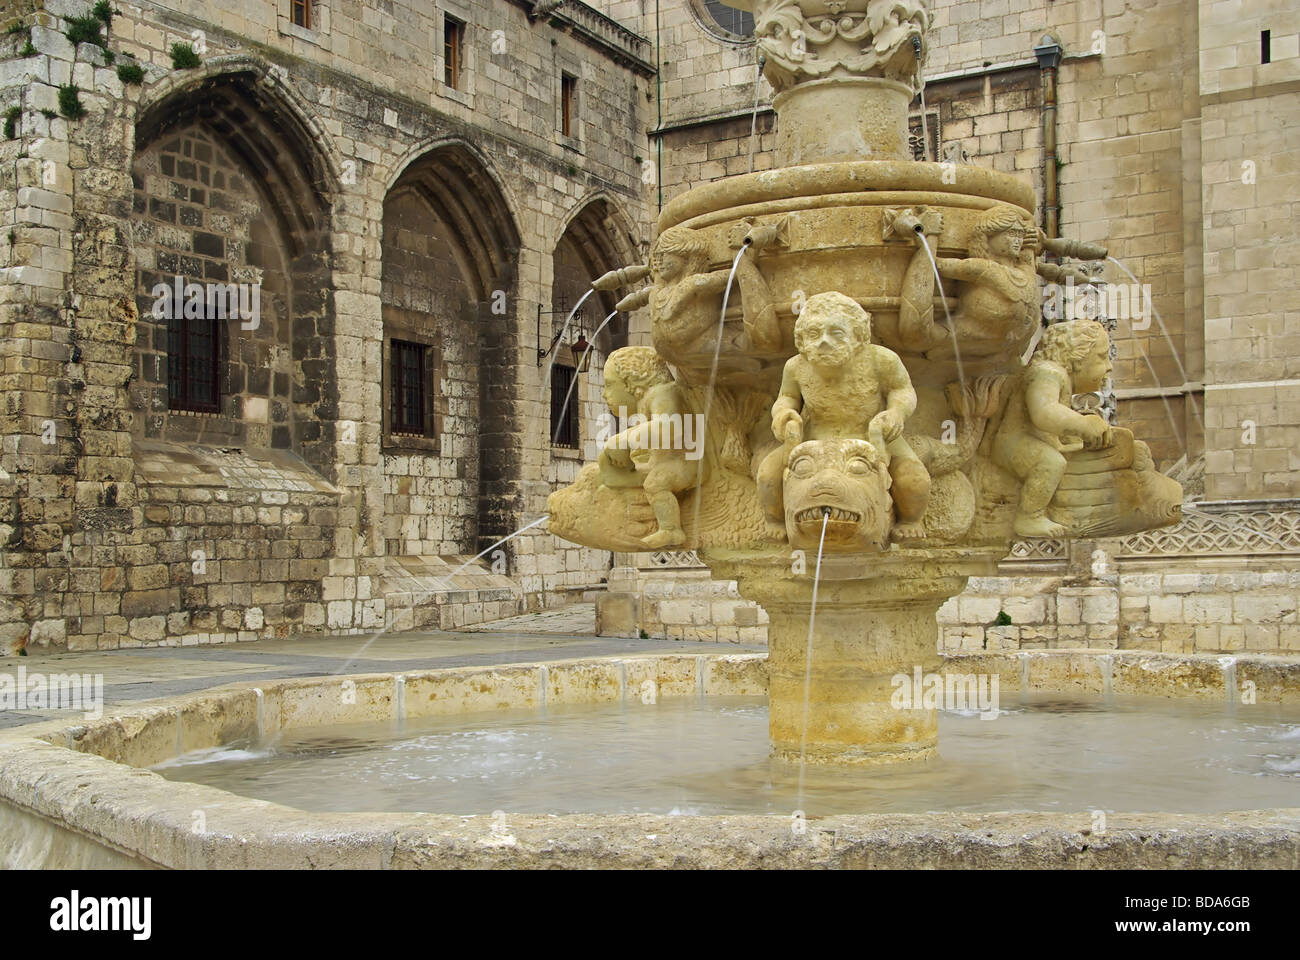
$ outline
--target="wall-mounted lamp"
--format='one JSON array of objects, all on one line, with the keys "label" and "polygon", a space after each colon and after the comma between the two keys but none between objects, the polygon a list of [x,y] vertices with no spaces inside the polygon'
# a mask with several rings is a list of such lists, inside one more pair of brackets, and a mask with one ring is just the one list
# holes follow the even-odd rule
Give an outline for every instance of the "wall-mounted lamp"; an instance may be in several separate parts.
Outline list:
[{"label": "wall-mounted lamp", "polygon": [[[546,311],[539,303],[537,313],[537,317],[538,367],[542,366],[543,362],[557,347],[562,336],[565,332],[563,327],[554,334],[545,348],[540,348],[543,341],[541,332],[543,315],[552,316],[559,314],[566,314],[570,311],[564,306],[554,310]],[[581,310],[572,319],[581,320]],[[552,330],[554,331],[554,321],[552,321]]]},{"label": "wall-mounted lamp", "polygon": [[578,336],[571,346],[573,356],[577,372],[582,373],[588,372],[590,366],[592,345],[588,342],[583,333],[579,332]]}]

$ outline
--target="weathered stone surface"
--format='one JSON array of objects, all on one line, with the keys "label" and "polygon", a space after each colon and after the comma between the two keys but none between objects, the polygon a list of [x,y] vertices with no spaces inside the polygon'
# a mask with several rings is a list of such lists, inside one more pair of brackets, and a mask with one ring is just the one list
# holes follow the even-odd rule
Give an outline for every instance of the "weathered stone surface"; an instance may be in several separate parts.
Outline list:
[{"label": "weathered stone surface", "polygon": [[[390,622],[383,575],[389,557],[468,557],[537,515],[553,482],[571,480],[597,429],[589,404],[600,375],[578,378],[578,448],[552,458],[546,385],[535,378],[538,314],[606,270],[634,259],[649,227],[641,171],[649,46],[641,37],[598,18],[587,41],[485,0],[471,18],[503,28],[504,52],[469,43],[459,79],[444,83],[442,13],[406,0],[363,24],[348,11],[318,4],[318,27],[296,33],[283,11],[199,4],[192,12],[209,41],[202,65],[184,78],[170,73],[171,14],[150,9],[118,11],[107,41],[120,61],[130,54],[145,68],[144,85],[123,85],[95,45],[67,43],[64,18],[85,15],[84,6],[54,0],[7,10],[5,26],[35,15],[34,56],[14,56],[26,36],[6,35],[0,55],[0,87],[29,86],[8,152],[10,181],[0,184],[0,206],[9,211],[0,310],[0,334],[17,349],[4,362],[6,415],[0,501],[22,509],[9,535],[25,556],[7,569],[64,566],[42,555],[87,550],[78,575],[62,587],[52,572],[12,585],[18,598],[136,617],[190,613],[190,621],[273,636],[306,629],[375,630]],[[557,602],[598,582],[608,562],[601,551],[568,549],[537,528],[476,569],[508,577],[511,601]],[[417,384],[428,404],[422,437],[393,424],[392,341],[429,347]],[[581,78],[580,106],[564,146],[557,142],[559,71]],[[57,108],[57,87],[76,82],[88,113],[76,123],[40,114]],[[457,589],[454,620],[474,623],[503,601]],[[339,560],[329,575],[350,585],[322,601],[321,570],[267,563]],[[434,590],[403,591],[404,607],[441,618]],[[353,42],[378,30],[390,43]],[[393,76],[411,80],[394,94]]]}]

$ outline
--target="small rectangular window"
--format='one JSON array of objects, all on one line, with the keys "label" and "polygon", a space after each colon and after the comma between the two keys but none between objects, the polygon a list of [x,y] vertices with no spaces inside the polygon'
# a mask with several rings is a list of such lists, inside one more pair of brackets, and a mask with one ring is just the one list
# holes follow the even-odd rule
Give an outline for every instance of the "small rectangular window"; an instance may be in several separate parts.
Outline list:
[{"label": "small rectangular window", "polygon": [[562,74],[561,83],[561,126],[562,134],[567,137],[574,137],[576,115],[576,98],[577,78],[567,74]]},{"label": "small rectangular window", "polygon": [[176,315],[168,319],[168,404],[170,409],[204,412],[220,412],[220,400],[218,387],[220,322],[213,311],[213,317],[188,318]]},{"label": "small rectangular window", "polygon": [[577,450],[579,437],[578,411],[579,400],[574,382],[577,373],[573,367],[556,364],[552,367],[551,382],[550,426],[554,446]]},{"label": "small rectangular window", "polygon": [[312,29],[311,14],[311,0],[291,0],[291,22],[295,25],[307,29]]},{"label": "small rectangular window", "polygon": [[460,89],[460,84],[463,52],[464,26],[462,22],[450,16],[444,16],[444,81],[445,85],[454,89]]},{"label": "small rectangular window", "polygon": [[395,434],[427,435],[427,423],[425,411],[425,371],[427,346],[394,339],[390,347],[390,431]]},{"label": "small rectangular window", "polygon": [[1261,64],[1267,64],[1271,62],[1271,30],[1265,30],[1261,32]]}]

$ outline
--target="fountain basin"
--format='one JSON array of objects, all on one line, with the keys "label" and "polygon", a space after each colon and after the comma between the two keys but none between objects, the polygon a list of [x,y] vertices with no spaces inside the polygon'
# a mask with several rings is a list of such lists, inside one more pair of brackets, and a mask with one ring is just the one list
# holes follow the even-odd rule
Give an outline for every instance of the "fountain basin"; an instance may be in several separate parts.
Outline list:
[{"label": "fountain basin", "polygon": [[[0,858],[6,867],[298,868],[595,867],[1259,867],[1300,867],[1300,809],[1283,808],[1210,814],[1108,813],[1106,833],[1097,834],[1088,810],[1063,813],[907,814],[813,817],[802,833],[792,831],[790,816],[509,815],[507,834],[498,830],[488,811],[474,818],[427,813],[310,813],[196,784],[171,782],[144,768],[191,750],[227,743],[257,728],[260,699],[250,687],[230,687],[128,708],[92,723],[53,722],[7,731],[0,741]],[[611,702],[639,695],[649,681],[658,697],[755,696],[766,687],[766,659],[756,656],[675,656],[406,673],[404,700],[408,717],[567,703]],[[1224,700],[1224,668],[1218,657],[1161,655],[1126,651],[1062,651],[949,657],[950,671],[997,673],[1004,690],[1032,689],[1101,695],[1107,670],[1115,692]],[[260,712],[263,731],[321,724],[392,720],[397,700],[393,674],[292,680],[263,685]],[[1251,680],[1260,703],[1300,704],[1300,663],[1282,657],[1235,657],[1236,684]]]}]

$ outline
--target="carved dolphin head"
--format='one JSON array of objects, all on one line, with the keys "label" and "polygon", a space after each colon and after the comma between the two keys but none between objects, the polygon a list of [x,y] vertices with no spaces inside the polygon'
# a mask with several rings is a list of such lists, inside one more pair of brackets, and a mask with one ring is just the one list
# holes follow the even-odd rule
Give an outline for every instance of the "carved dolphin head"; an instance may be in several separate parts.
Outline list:
[{"label": "carved dolphin head", "polygon": [[874,552],[886,549],[892,517],[892,502],[888,492],[891,483],[886,456],[869,441],[855,438],[839,438],[806,441],[795,446],[788,455],[784,472],[783,497],[787,535],[792,548],[817,550],[825,523],[824,550],[828,552]]}]

